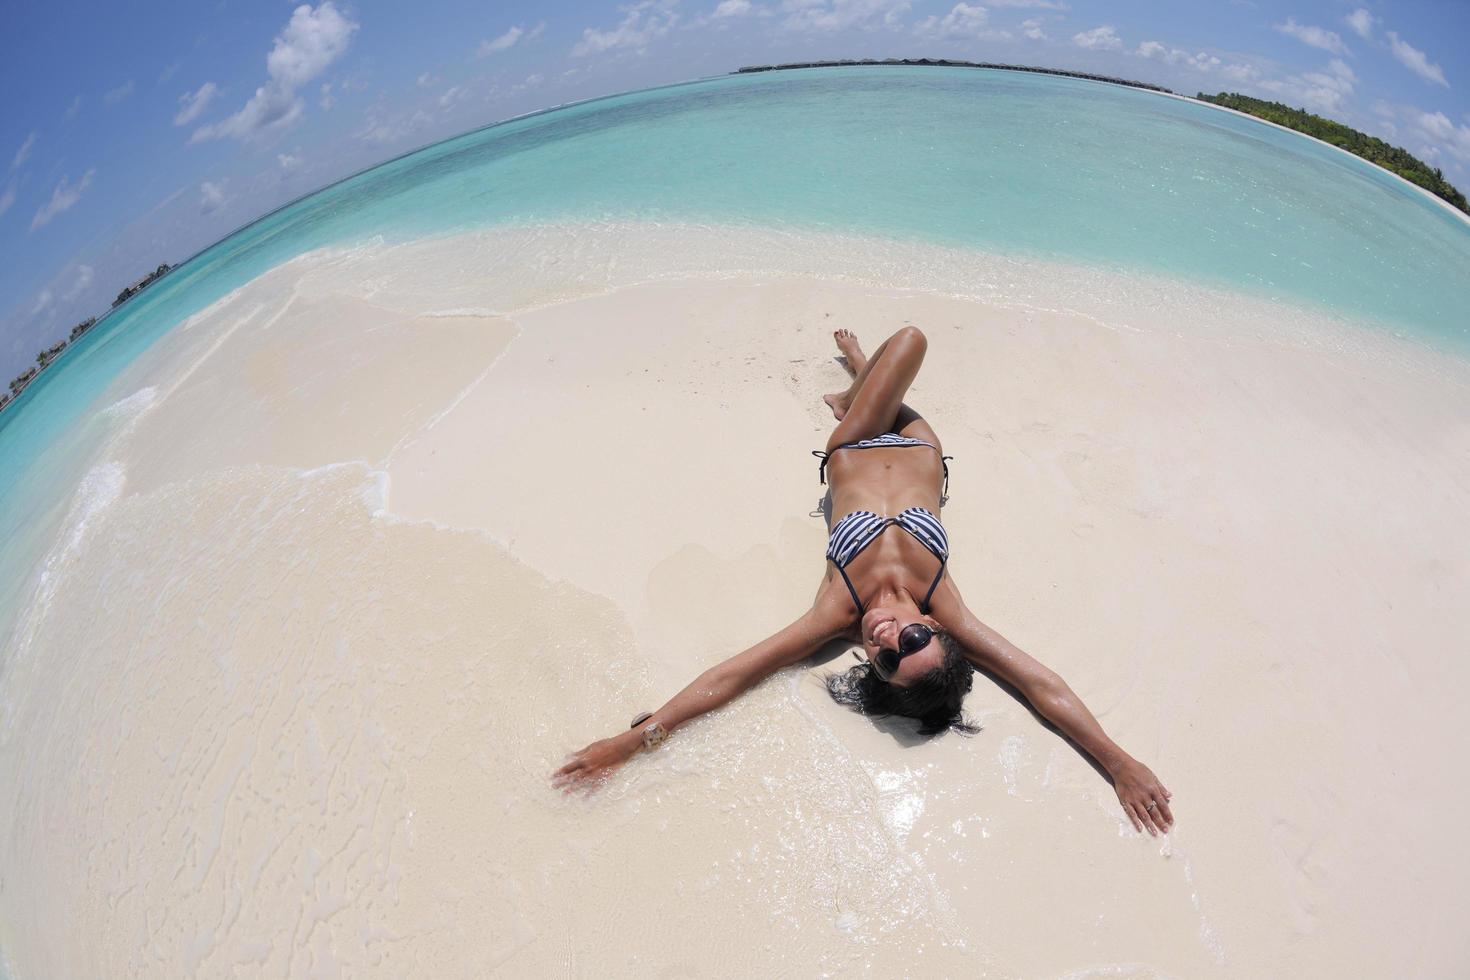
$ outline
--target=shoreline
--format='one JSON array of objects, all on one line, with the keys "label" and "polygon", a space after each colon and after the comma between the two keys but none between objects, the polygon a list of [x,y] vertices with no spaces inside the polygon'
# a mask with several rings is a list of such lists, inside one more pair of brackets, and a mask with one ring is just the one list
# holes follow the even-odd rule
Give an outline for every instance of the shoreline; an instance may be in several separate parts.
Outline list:
[{"label": "shoreline", "polygon": [[[835,281],[983,302],[1026,314],[1064,313],[1085,317],[1110,330],[1158,329],[1170,317],[1191,324],[1169,332],[1219,344],[1247,342],[1332,348],[1345,342],[1402,364],[1427,356],[1427,362],[1470,366],[1470,348],[1451,337],[1424,335],[1415,328],[1248,287],[1086,262],[935,242],[919,238],[732,224],[601,221],[536,223],[445,234],[398,243],[326,247],[290,260],[308,265],[380,265],[387,278],[395,261],[424,262],[427,254],[444,255],[443,269],[432,274],[444,315],[518,316],[572,299],[604,294],[616,289],[700,276],[737,277],[804,275]],[[455,300],[475,268],[515,263],[514,256],[535,247],[549,248],[548,239],[574,261],[595,255],[618,255],[616,270],[590,265],[573,292],[549,284],[556,276],[538,272],[496,294],[498,305],[487,306]],[[697,246],[681,255],[681,245],[692,242]],[[416,298],[424,291],[417,286],[408,293]]]},{"label": "shoreline", "polygon": [[[907,252],[915,269],[923,263],[916,257],[927,253],[943,257],[944,275],[904,274],[899,288],[938,291],[958,297],[980,299],[1043,312],[1058,309],[1084,312],[1127,330],[1137,307],[1192,309],[1213,323],[1223,342],[1231,340],[1224,319],[1209,312],[1224,305],[1253,325],[1257,339],[1267,337],[1273,317],[1283,315],[1324,342],[1339,330],[1365,344],[1386,337],[1402,357],[1417,348],[1462,360],[1470,359],[1470,344],[1448,337],[1423,335],[1418,328],[1387,322],[1240,285],[1235,288],[1206,280],[1168,276],[1151,270],[1120,270],[1105,264],[1001,252],[978,247],[937,243],[918,238],[738,225],[652,225],[639,221],[609,222],[539,222],[439,234],[402,242],[360,242],[329,245],[296,255],[261,275],[268,275],[293,264],[354,255],[369,250],[414,249],[455,238],[465,242],[523,239],[533,245],[542,232],[571,236],[590,232],[608,248],[616,244],[610,229],[636,234],[666,226],[672,238],[693,233],[720,234],[745,243],[730,267],[744,273],[776,272],[760,255],[766,246],[789,254],[799,242],[818,242],[843,253],[868,257],[856,264],[858,271],[803,264],[804,271],[836,279],[876,282],[895,272],[881,257],[888,252]],[[1124,284],[1140,292],[1115,295],[1100,305],[1093,293],[1095,283]],[[702,254],[703,266],[686,262],[686,272],[730,264],[721,255]],[[648,263],[646,282],[681,275]],[[234,297],[238,289],[185,318],[186,324]],[[113,308],[96,321],[78,340],[102,326],[120,308]],[[1449,205],[1408,181],[1403,182],[1444,206]],[[514,262],[513,250],[501,250],[502,261]],[[1031,306],[1025,297],[1041,295],[1048,298]],[[52,364],[63,359],[73,346],[69,343]],[[1013,295],[999,300],[999,287]],[[6,408],[14,407],[21,400],[18,394]],[[636,280],[623,278],[618,285],[630,285]],[[22,393],[40,378],[40,371]],[[1209,103],[1199,104],[1235,112]]]}]

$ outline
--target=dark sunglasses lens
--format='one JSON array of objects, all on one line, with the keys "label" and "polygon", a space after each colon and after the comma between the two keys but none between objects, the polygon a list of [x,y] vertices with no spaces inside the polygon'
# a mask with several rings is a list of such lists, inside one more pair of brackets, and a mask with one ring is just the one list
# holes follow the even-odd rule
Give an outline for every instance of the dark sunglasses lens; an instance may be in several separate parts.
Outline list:
[{"label": "dark sunglasses lens", "polygon": [[884,649],[878,652],[875,663],[881,676],[886,678],[891,676],[898,668],[900,658],[897,653],[891,650]]},{"label": "dark sunglasses lens", "polygon": [[906,656],[920,650],[928,644],[933,635],[933,631],[924,624],[911,624],[902,631],[899,638],[899,645],[901,653]]}]

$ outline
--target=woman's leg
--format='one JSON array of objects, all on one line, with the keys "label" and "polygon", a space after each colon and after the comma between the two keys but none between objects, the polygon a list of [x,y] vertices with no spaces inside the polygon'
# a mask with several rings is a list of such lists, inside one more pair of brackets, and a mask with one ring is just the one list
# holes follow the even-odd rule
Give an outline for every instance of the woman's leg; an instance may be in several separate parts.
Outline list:
[{"label": "woman's leg", "polygon": [[[927,421],[915,410],[905,403],[900,406],[891,431],[927,442],[940,448],[939,438]],[[834,338],[847,363],[848,372],[856,379],[870,362],[869,358],[865,355],[855,334],[845,328],[834,331]],[[824,400],[832,409],[840,422],[851,400],[849,390],[824,396]]]},{"label": "woman's leg", "polygon": [[855,375],[852,385],[846,391],[827,396],[826,400],[840,420],[828,441],[828,452],[838,445],[876,436],[889,431],[900,431],[914,421],[923,422],[917,414],[903,404],[903,398],[917,374],[927,348],[927,340],[918,328],[907,325],[888,339],[862,364],[856,363],[862,356],[855,338],[843,331],[838,332],[839,347],[848,358]]},{"label": "woman's leg", "polygon": [[[834,415],[839,422],[843,420],[855,394],[867,377],[867,368],[873,361],[863,352],[856,334],[844,328],[834,331],[834,339],[846,362],[846,368],[853,379],[849,387],[842,391],[822,396],[823,400],[833,411]],[[903,403],[898,410],[893,431],[899,431],[906,422],[920,418],[919,414]],[[885,351],[886,340],[875,353],[875,358]]]}]

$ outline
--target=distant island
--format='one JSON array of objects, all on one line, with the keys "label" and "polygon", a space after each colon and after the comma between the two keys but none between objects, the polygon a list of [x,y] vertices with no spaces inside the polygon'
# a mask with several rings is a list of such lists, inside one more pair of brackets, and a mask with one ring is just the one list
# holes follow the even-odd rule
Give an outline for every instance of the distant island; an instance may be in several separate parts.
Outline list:
[{"label": "distant island", "polygon": [[1149,83],[1077,71],[1031,66],[944,59],[891,59],[850,59],[761,65],[741,67],[730,74],[738,74],[825,67],[882,66],[906,66],[951,67],[1017,71],[1084,79],[1173,95],[1172,90]]},{"label": "distant island", "polygon": [[[94,315],[73,326],[68,338],[40,352],[36,357],[37,364],[12,380],[7,393],[0,393],[0,410],[4,409],[22,393],[26,387],[70,345],[92,328],[98,320]],[[142,278],[122,290],[111,305],[114,309],[168,272],[172,267],[165,262]]]},{"label": "distant island", "polygon": [[111,304],[113,309],[169,271],[171,267],[166,262],[159,265],[156,269],[122,290]]},{"label": "distant island", "polygon": [[1196,97],[1200,100],[1248,114],[1308,135],[1357,155],[1382,168],[1388,170],[1434,194],[1461,211],[1470,214],[1465,195],[1445,180],[1440,169],[1431,167],[1403,149],[1329,119],[1279,103],[1260,100],[1236,93],[1221,92],[1213,96],[1202,92]]}]

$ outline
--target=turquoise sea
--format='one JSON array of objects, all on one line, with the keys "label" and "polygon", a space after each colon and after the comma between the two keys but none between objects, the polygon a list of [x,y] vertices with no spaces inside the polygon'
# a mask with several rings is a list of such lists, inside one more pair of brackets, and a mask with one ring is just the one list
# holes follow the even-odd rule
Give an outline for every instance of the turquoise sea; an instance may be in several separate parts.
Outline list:
[{"label": "turquoise sea", "polygon": [[1304,137],[1213,108],[1137,90],[1073,79],[1004,71],[895,67],[804,70],[718,78],[601,99],[493,125],[402,156],[281,208],[200,253],[105,319],[0,417],[0,635],[8,635],[18,605],[35,580],[36,542],[53,539],[96,447],[108,434],[98,393],[144,350],[188,316],[272,267],[312,249],[376,238],[394,242],[491,226],[593,220],[700,222],[853,233],[1148,273],[1273,298],[1379,326],[1462,356],[1470,344],[1470,223],[1375,167]]}]

